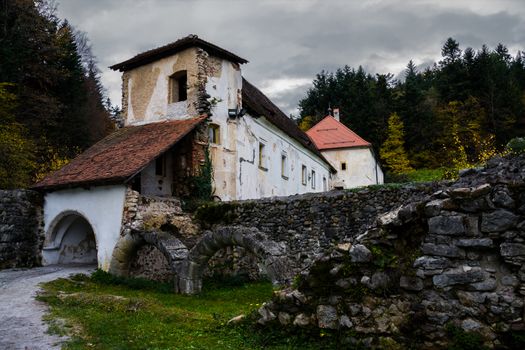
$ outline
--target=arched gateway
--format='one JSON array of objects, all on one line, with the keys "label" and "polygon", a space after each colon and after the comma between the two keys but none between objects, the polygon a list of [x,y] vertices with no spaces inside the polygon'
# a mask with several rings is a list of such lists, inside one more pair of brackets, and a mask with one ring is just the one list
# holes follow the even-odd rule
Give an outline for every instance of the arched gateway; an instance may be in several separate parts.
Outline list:
[{"label": "arched gateway", "polygon": [[97,264],[97,247],[96,236],[92,226],[86,218],[80,213],[73,211],[66,211],[57,216],[52,222],[47,232],[43,250],[43,261],[44,265],[59,264]]}]

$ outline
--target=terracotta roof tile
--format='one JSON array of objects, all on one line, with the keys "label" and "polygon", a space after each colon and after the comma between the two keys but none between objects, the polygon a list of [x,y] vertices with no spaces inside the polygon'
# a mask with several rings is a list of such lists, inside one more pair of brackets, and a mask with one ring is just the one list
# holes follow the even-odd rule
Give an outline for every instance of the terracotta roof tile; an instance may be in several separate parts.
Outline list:
[{"label": "terracotta roof tile", "polygon": [[366,141],[346,126],[331,116],[326,116],[326,117],[310,129],[306,133],[315,144],[319,150],[343,148],[360,147],[371,147],[370,143]]},{"label": "terracotta roof tile", "polygon": [[218,57],[227,59],[233,62],[243,64],[249,61],[215,45],[199,38],[195,35],[189,35],[174,42],[139,54],[129,59],[111,66],[109,68],[114,70],[125,71],[147,64],[159,59],[170,56],[185,49],[192,47],[200,47],[210,54]]},{"label": "terracotta roof tile", "polygon": [[111,134],[91,147],[60,169],[49,175],[32,188],[38,189],[50,189],[97,184],[107,184],[122,183],[143,169],[147,164],[174,145],[206,119],[205,116],[186,120],[158,122],[137,126],[125,127]]}]

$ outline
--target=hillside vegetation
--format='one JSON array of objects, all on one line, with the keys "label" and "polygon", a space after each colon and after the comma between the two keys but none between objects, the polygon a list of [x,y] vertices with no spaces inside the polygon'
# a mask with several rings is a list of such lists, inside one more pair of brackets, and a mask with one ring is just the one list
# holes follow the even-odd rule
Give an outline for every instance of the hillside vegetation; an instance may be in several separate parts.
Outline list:
[{"label": "hillside vegetation", "polygon": [[373,144],[387,170],[395,174],[408,173],[414,168],[436,169],[440,167],[458,169],[474,165],[484,161],[503,149],[506,143],[513,138],[525,135],[525,52],[518,52],[513,58],[504,44],[499,44],[494,50],[484,45],[478,50],[469,47],[463,50],[455,39],[449,38],[442,47],[442,60],[430,67],[419,71],[413,61],[409,61],[403,76],[397,81],[392,74],[369,74],[361,67],[356,69],[346,66],[334,72],[320,72],[314,80],[313,86],[300,102],[301,117],[300,126],[306,130],[327,114],[328,105],[341,108],[341,121]]},{"label": "hillside vegetation", "polygon": [[0,188],[26,187],[49,172],[60,167],[77,154],[105,136],[114,128],[110,118],[110,103],[104,97],[104,92],[99,80],[99,72],[86,35],[77,31],[67,21],[58,19],[52,1],[40,0],[0,0]]}]

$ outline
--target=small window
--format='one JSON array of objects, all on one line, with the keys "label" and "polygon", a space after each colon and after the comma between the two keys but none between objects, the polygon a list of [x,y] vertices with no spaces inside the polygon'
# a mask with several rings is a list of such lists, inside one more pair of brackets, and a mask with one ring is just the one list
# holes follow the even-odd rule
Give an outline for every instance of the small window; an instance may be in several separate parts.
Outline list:
[{"label": "small window", "polygon": [[287,155],[283,153],[282,155],[281,153],[281,175],[284,179],[288,180],[288,160]]},{"label": "small window", "polygon": [[323,176],[323,191],[327,191],[328,190],[327,185],[327,181],[326,177]]},{"label": "small window", "polygon": [[266,152],[266,147],[264,143],[260,142],[259,143],[259,155],[258,162],[259,168],[264,169],[262,170],[267,170],[266,157],[267,159]]},{"label": "small window", "polygon": [[314,189],[316,188],[316,173],[313,169],[311,172],[311,188]]},{"label": "small window", "polygon": [[307,167],[304,165],[302,165],[301,180],[303,185],[306,185],[307,183]]},{"label": "small window", "polygon": [[347,166],[346,162],[341,162],[341,169],[342,171],[346,171],[347,167]]},{"label": "small window", "polygon": [[187,75],[186,71],[182,71],[176,73],[171,76],[169,81],[170,87],[170,95],[169,99],[170,103],[185,101],[187,100]]},{"label": "small window", "polygon": [[209,124],[209,130],[208,128],[209,134],[209,142],[215,144],[219,145],[221,143],[220,140],[220,126],[216,124]]},{"label": "small window", "polygon": [[156,159],[155,164],[155,174],[158,176],[166,176],[166,159],[165,154],[163,154]]}]

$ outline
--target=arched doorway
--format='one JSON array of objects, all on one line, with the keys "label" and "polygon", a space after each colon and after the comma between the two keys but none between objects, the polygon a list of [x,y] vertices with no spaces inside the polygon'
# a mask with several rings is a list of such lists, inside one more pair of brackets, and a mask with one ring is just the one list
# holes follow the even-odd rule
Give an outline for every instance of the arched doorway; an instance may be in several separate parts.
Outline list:
[{"label": "arched doorway", "polygon": [[70,213],[64,213],[58,216],[50,227],[46,239],[46,243],[43,250],[43,260],[44,265],[59,264],[97,264],[97,247],[95,234],[91,225],[83,216],[77,213],[72,212]]}]

